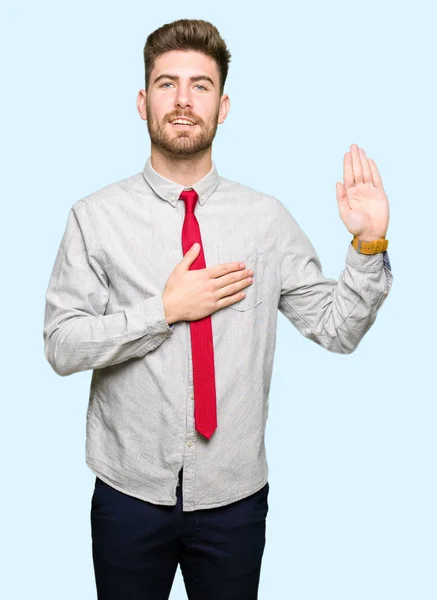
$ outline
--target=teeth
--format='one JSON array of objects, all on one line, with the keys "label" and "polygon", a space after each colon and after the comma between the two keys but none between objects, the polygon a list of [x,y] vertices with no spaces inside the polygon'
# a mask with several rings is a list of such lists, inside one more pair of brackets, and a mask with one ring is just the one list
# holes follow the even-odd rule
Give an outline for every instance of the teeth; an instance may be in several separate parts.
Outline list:
[{"label": "teeth", "polygon": [[195,124],[189,121],[177,120],[175,120],[171,122],[174,124],[180,124],[193,125]]}]

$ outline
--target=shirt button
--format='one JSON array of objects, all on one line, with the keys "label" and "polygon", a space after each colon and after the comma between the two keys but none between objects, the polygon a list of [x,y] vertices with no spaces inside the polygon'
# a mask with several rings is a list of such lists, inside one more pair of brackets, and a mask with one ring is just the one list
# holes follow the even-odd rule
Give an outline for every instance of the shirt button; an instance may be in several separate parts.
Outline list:
[{"label": "shirt button", "polygon": [[388,296],[386,295],[388,295],[388,290],[384,290],[384,295]]},{"label": "shirt button", "polygon": [[190,398],[193,399],[194,399],[194,393],[190,393]]},{"label": "shirt button", "polygon": [[190,439],[187,443],[187,444],[190,448],[193,444],[193,443]]}]

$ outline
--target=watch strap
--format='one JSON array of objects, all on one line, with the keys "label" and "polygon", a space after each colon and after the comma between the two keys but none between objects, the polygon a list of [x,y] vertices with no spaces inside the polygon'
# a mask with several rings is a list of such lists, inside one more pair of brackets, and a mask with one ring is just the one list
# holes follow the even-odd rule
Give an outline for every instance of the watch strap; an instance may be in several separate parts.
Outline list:
[{"label": "watch strap", "polygon": [[354,235],[352,242],[353,247],[359,252],[365,254],[374,254],[385,251],[388,246],[388,240],[385,238],[380,238],[380,239],[368,242],[361,240]]}]

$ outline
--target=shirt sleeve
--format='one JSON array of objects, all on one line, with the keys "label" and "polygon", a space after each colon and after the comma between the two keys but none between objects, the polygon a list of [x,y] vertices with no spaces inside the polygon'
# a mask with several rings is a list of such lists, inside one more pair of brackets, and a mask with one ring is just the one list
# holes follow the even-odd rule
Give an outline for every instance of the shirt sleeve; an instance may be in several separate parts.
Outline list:
[{"label": "shirt sleeve", "polygon": [[385,267],[391,271],[391,265],[388,254],[388,252],[387,250],[383,252],[383,263]]},{"label": "shirt sleeve", "polygon": [[354,351],[365,334],[375,321],[378,311],[384,302],[391,289],[393,277],[387,252],[370,255],[360,254],[349,242],[346,256],[345,267],[338,280],[327,278],[323,275],[320,261],[312,244],[285,206],[280,203],[278,248],[279,252],[281,277],[281,293],[278,308],[284,315],[307,338],[333,352],[347,354]]},{"label": "shirt sleeve", "polygon": [[167,324],[161,293],[136,303],[120,312],[105,315],[109,294],[109,282],[100,261],[98,242],[93,219],[85,202],[79,201],[70,209],[64,234],[59,247],[47,288],[43,335],[45,357],[57,374],[64,376],[84,370],[102,368],[144,355],[153,350],[172,334],[174,327]]}]

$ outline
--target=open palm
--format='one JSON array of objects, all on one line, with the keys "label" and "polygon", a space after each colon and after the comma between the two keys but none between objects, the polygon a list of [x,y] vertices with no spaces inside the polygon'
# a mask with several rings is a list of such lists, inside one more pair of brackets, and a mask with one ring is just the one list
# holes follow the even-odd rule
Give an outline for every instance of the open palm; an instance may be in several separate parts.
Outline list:
[{"label": "open palm", "polygon": [[365,151],[352,143],[350,152],[345,153],[343,166],[344,170],[344,184],[337,182],[337,199],[340,216],[349,232],[364,241],[371,241],[385,237],[389,220],[389,208],[388,199],[383,187],[380,175],[375,162],[371,159],[367,159]]}]

